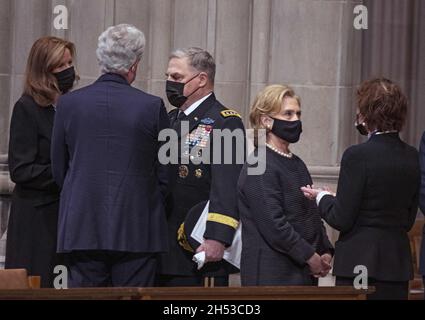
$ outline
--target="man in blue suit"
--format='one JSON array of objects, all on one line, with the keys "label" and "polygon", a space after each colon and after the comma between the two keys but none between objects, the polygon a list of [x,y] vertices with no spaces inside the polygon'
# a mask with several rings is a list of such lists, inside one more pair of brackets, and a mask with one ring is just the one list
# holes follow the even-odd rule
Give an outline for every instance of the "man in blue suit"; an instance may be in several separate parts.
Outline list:
[{"label": "man in blue suit", "polygon": [[162,100],[132,87],[131,83],[135,80],[138,66],[144,52],[145,38],[141,31],[130,25],[120,25],[108,28],[99,38],[97,56],[103,75],[93,84],[62,97],[58,103],[52,141],[52,167],[55,180],[62,187],[58,228],[58,252],[64,254],[69,272],[69,287],[130,286],[136,287],[153,286],[158,254],[167,251],[168,244],[166,219],[161,190],[165,190],[165,182],[159,178],[158,151],[160,147],[157,136],[161,130],[169,127],[169,119]]},{"label": "man in blue suit", "polygon": [[[421,140],[420,149],[420,154],[421,176],[421,181],[420,202],[420,208],[423,214],[425,215],[425,131],[424,133]],[[423,276],[424,288],[425,286],[425,226],[423,232],[421,248],[420,265],[420,272]]]}]

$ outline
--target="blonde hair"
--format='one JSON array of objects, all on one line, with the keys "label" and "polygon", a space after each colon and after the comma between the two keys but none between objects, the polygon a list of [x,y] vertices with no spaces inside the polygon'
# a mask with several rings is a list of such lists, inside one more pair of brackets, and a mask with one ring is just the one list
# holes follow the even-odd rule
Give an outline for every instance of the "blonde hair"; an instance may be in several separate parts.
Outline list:
[{"label": "blonde hair", "polygon": [[295,93],[293,89],[288,86],[284,85],[270,85],[263,89],[257,96],[251,108],[249,116],[251,127],[254,131],[254,142],[255,146],[258,146],[258,130],[266,129],[261,120],[261,116],[265,115],[272,116],[279,113],[281,110],[284,99],[288,97],[296,99],[296,100],[301,108],[301,101],[299,97]]},{"label": "blonde hair", "polygon": [[296,99],[300,107],[301,106],[301,102],[299,97],[295,93],[292,88],[284,85],[270,85],[261,91],[257,96],[252,107],[249,115],[251,127],[256,130],[261,129],[265,129],[261,122],[261,115],[273,115],[279,113],[281,110],[284,99],[288,97]]},{"label": "blonde hair", "polygon": [[67,48],[70,52],[72,57],[75,58],[75,44],[60,38],[49,36],[38,39],[33,45],[30,52],[27,63],[24,90],[24,94],[31,96],[37,104],[43,107],[46,107],[52,104],[60,94],[60,92],[56,78],[53,74],[53,70],[59,67],[66,50]]}]

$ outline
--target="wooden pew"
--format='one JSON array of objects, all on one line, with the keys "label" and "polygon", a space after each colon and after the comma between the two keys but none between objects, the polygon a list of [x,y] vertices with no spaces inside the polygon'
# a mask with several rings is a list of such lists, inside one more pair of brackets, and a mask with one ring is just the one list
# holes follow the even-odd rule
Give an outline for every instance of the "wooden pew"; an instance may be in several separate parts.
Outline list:
[{"label": "wooden pew", "polygon": [[375,291],[372,287],[367,290],[357,290],[351,287],[288,287],[248,287],[182,288],[92,288],[59,290],[51,289],[9,290],[0,290],[0,300],[10,299],[29,300],[366,300],[366,295]]},{"label": "wooden pew", "polygon": [[352,287],[316,287],[300,286],[296,287],[288,286],[283,287],[233,287],[225,288],[221,287],[209,288],[197,288],[189,290],[182,288],[150,288],[142,289],[143,294],[142,298],[146,300],[152,299],[153,300],[366,300],[366,295],[375,292],[373,288],[366,290],[356,290]]},{"label": "wooden pew", "polygon": [[26,269],[8,269],[4,270],[0,270],[0,290],[27,289],[35,289],[40,288],[40,277],[36,276],[28,276]]},{"label": "wooden pew", "polygon": [[414,279],[410,281],[409,286],[409,300],[424,300],[424,290],[422,277],[419,273],[420,252],[421,248],[422,234],[423,236],[424,219],[417,219],[413,227],[409,233],[409,237],[413,261]]}]

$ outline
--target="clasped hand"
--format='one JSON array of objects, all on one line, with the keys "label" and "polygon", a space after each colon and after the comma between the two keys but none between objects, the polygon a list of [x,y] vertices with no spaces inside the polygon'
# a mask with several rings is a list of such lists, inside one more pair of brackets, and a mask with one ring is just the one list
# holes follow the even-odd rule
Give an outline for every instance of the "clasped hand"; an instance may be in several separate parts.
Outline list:
[{"label": "clasped hand", "polygon": [[332,257],[329,253],[323,254],[321,257],[319,254],[315,253],[307,262],[309,266],[312,275],[317,278],[321,277],[325,277],[328,274],[332,267],[331,265]]}]

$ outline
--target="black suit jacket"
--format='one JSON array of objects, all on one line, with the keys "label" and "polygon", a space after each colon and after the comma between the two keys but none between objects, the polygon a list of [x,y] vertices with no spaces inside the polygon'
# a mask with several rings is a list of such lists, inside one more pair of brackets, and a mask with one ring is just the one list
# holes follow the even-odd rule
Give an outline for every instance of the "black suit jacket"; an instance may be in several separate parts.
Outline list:
[{"label": "black suit jacket", "polygon": [[[425,215],[425,131],[424,133],[421,140],[420,149],[420,154],[421,176],[421,181],[420,202],[420,207],[423,214]],[[424,226],[423,232],[421,250],[420,262],[420,266],[419,270],[421,274],[425,276],[425,228]]]},{"label": "black suit jacket", "polygon": [[59,200],[59,189],[54,180],[52,175],[50,153],[51,138],[55,112],[53,107],[42,107],[37,104],[31,96],[23,95],[17,102],[14,107],[11,120],[9,150],[9,167],[11,179],[16,184],[14,192],[17,197],[30,199],[35,206],[41,205],[53,202]]},{"label": "black suit jacket", "polygon": [[323,217],[330,225],[341,232],[335,248],[334,275],[348,277],[355,277],[354,268],[358,265],[363,265],[368,268],[368,277],[383,281],[406,281],[412,278],[413,274],[411,252],[407,233],[413,225],[417,214],[419,194],[420,176],[418,154],[417,150],[401,141],[397,133],[374,135],[365,143],[351,147],[343,155],[337,193],[336,197],[324,196],[320,202],[319,207]]}]

